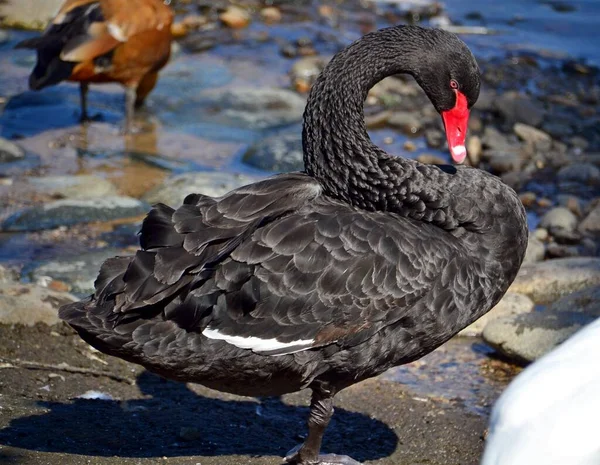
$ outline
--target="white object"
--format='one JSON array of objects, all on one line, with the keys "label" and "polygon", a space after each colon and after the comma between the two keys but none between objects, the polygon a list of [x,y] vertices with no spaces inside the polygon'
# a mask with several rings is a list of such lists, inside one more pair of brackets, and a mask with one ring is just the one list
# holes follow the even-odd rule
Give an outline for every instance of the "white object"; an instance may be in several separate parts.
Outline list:
[{"label": "white object", "polygon": [[597,426],[600,419],[600,318],[579,331],[558,347],[535,362],[518,375],[496,402],[491,415],[489,432],[481,465],[600,465],[600,434]]}]

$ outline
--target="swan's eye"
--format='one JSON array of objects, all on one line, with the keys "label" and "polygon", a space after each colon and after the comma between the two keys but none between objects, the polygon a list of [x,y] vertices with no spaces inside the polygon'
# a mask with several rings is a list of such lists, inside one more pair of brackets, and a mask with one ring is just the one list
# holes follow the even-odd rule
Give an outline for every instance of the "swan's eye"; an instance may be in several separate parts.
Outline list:
[{"label": "swan's eye", "polygon": [[453,79],[450,82],[450,87],[453,89],[458,89],[459,87],[459,85],[457,81]]}]

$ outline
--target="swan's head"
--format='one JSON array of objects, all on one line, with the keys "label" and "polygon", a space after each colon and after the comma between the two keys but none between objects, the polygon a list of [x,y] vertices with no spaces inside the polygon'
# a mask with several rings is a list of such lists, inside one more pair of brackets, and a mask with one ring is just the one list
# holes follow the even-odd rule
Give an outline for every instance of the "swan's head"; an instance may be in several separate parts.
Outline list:
[{"label": "swan's head", "polygon": [[444,124],[449,149],[453,160],[457,163],[462,163],[466,156],[465,142],[470,108],[477,102],[480,90],[480,73],[476,60],[466,44],[454,34],[441,30],[430,30],[430,34],[425,36],[423,45],[420,50],[419,59],[414,65],[414,76],[429,98],[436,109],[441,115]]}]

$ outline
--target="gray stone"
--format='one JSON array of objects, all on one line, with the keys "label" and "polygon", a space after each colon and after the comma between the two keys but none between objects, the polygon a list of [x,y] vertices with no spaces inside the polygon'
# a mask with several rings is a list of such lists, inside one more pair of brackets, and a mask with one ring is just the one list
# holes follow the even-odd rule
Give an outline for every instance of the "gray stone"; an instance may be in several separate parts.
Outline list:
[{"label": "gray stone", "polygon": [[533,301],[525,295],[512,293],[505,294],[498,304],[487,313],[457,334],[460,336],[478,337],[482,334],[484,327],[491,321],[499,318],[511,316],[532,311],[534,307]]},{"label": "gray stone", "polygon": [[428,147],[433,148],[440,148],[444,145],[445,138],[444,134],[440,131],[434,128],[425,130],[425,137]]},{"label": "gray stone", "polygon": [[36,0],[19,0],[17,1],[0,2],[0,12],[1,24],[6,26],[40,30],[44,28],[49,20],[53,18],[59,8],[64,2],[64,0],[46,0],[42,1]]},{"label": "gray stone", "polygon": [[585,288],[600,285],[600,258],[592,257],[579,257],[577,258],[560,258],[532,264],[526,264],[522,266],[515,280],[509,288],[510,292],[519,293],[527,295],[536,303],[549,303],[563,296]]},{"label": "gray stone", "polygon": [[492,321],[484,328],[483,337],[485,341],[500,352],[520,362],[532,362],[550,351],[584,326],[590,323],[600,316],[600,286],[579,291],[562,298],[541,312],[533,312],[499,319]]},{"label": "gray stone", "polygon": [[600,186],[600,169],[592,164],[590,163],[574,163],[563,167],[558,171],[557,178],[559,182],[574,182],[594,186]]},{"label": "gray stone", "polygon": [[394,111],[390,116],[387,121],[389,125],[399,130],[405,134],[410,135],[416,134],[417,132],[421,130],[421,123],[417,117],[414,112],[408,112]]},{"label": "gray stone", "polygon": [[12,162],[22,160],[25,156],[24,150],[17,145],[1,137],[0,138],[0,163]]},{"label": "gray stone", "polygon": [[34,265],[26,273],[33,283],[42,281],[47,277],[63,282],[70,286],[70,292],[79,296],[88,295],[94,292],[94,282],[98,275],[101,265],[107,259],[119,255],[128,255],[117,249],[110,248],[97,251],[81,254],[75,257],[53,260]]},{"label": "gray stone", "polygon": [[31,177],[27,179],[28,184],[36,191],[47,194],[67,198],[91,198],[117,195],[117,189],[111,182],[103,178],[92,175],[74,175],[72,176],[59,176],[37,177]]},{"label": "gray stone", "polygon": [[290,71],[290,77],[294,85],[306,91],[312,84],[324,68],[329,59],[321,56],[310,56],[301,58],[294,63]]},{"label": "gray stone", "polygon": [[203,92],[197,102],[200,107],[198,111],[209,109],[211,123],[254,129],[264,129],[283,126],[301,121],[306,101],[296,93],[286,89],[266,88],[235,88],[223,90],[212,90]]},{"label": "gray stone", "polygon": [[578,222],[577,218],[568,208],[562,207],[555,207],[547,212],[541,219],[539,226],[548,230],[552,236],[563,238],[570,238],[576,227]]},{"label": "gray stone", "polygon": [[528,239],[528,244],[525,256],[523,263],[533,263],[538,262],[543,260],[545,255],[545,246],[543,242],[538,238],[534,235],[530,235]]},{"label": "gray stone", "polygon": [[252,146],[244,156],[243,161],[249,165],[268,171],[279,172],[300,171],[304,169],[302,142],[302,137],[301,132],[296,132],[289,134],[275,135],[262,140]]},{"label": "gray stone", "polygon": [[552,144],[552,138],[547,133],[528,125],[521,123],[516,123],[513,128],[516,135],[525,142],[532,145],[537,151],[546,151],[550,149]]},{"label": "gray stone", "polygon": [[472,136],[468,137],[466,145],[468,156],[473,166],[478,166],[480,162],[482,151],[482,142],[479,136]]},{"label": "gray stone", "polygon": [[562,139],[567,138],[573,135],[574,131],[573,127],[567,120],[557,119],[558,120],[545,121],[542,126],[543,130],[548,133],[553,137],[558,139]]},{"label": "gray stone", "polygon": [[218,197],[238,187],[255,182],[261,178],[224,172],[192,172],[171,177],[165,180],[163,184],[153,189],[143,196],[143,200],[151,204],[161,202],[174,207],[180,206],[187,195],[197,193],[214,197]]},{"label": "gray stone", "polygon": [[514,152],[519,149],[509,139],[509,137],[499,131],[495,128],[491,126],[487,126],[484,131],[482,138],[482,144],[486,149],[508,152]]},{"label": "gray stone", "polygon": [[33,231],[56,228],[60,226],[69,226],[81,223],[113,221],[111,220],[136,217],[147,213],[149,206],[134,198],[119,196],[107,196],[102,198],[92,199],[70,199],[60,200],[37,206],[22,209],[11,215],[3,222],[0,229],[6,231]]},{"label": "gray stone", "polygon": [[13,283],[0,284],[0,324],[10,325],[17,324],[31,326],[37,323],[44,323],[48,325],[59,323],[58,312],[59,307],[65,304],[73,302],[77,300],[77,298],[67,293],[54,291],[37,285]]},{"label": "gray stone", "polygon": [[489,163],[492,170],[497,173],[505,173],[513,171],[519,171],[521,167],[522,162],[520,157],[515,153],[494,151],[493,153],[488,152],[487,155],[489,159]]},{"label": "gray stone", "polygon": [[579,224],[578,230],[582,233],[586,235],[592,236],[597,238],[600,237],[600,202],[595,208],[591,210],[584,220]]},{"label": "gray stone", "polygon": [[530,97],[513,91],[509,91],[501,95],[496,99],[495,104],[498,111],[505,121],[511,125],[518,122],[526,124],[535,127],[540,125],[544,117],[544,113],[543,109],[538,103],[533,101]]}]

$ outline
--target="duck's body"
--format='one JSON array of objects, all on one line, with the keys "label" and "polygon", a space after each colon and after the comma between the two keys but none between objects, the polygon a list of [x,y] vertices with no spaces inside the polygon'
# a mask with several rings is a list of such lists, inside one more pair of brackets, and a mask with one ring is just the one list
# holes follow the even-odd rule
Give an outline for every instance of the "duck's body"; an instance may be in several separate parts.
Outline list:
[{"label": "duck's body", "polygon": [[600,465],[600,443],[596,426],[600,412],[600,365],[598,358],[600,351],[600,318],[576,333],[558,347],[535,362],[517,376],[495,404],[490,421],[490,428],[481,465],[526,465],[533,464],[556,465]]},{"label": "duck's body", "polygon": [[21,42],[17,47],[37,49],[38,61],[30,76],[29,84],[31,89],[38,90],[65,80],[81,83],[82,120],[88,119],[86,101],[88,84],[118,82],[126,88],[127,129],[130,127],[134,107],[142,104],[157,82],[159,72],[168,62],[171,49],[171,28],[173,13],[163,0],[67,0],[41,36]]},{"label": "duck's body", "polygon": [[[524,210],[516,194],[495,177],[473,168],[428,165],[387,155],[371,144],[362,120],[362,105],[367,89],[390,72],[402,72],[395,67],[383,71],[367,66],[368,74],[359,60],[350,65],[346,58],[391,53],[390,44],[420,34],[450,40],[453,47],[463,43],[450,34],[410,27],[397,27],[373,33],[337,55],[314,86],[305,114],[304,144],[307,173],[283,174],[233,191],[218,199],[191,194],[177,211],[160,204],[145,219],[141,234],[141,249],[136,256],[107,260],[96,283],[96,293],[91,299],[61,308],[60,314],[87,341],[102,351],[140,364],[164,376],[238,394],[275,395],[310,387],[313,391],[308,439],[292,460],[298,463],[353,463],[341,460],[316,462],[321,436],[332,412],[332,397],[341,389],[430,352],[487,311],[500,299],[518,271],[528,241]],[[339,85],[342,79],[359,75],[360,79]]]}]

